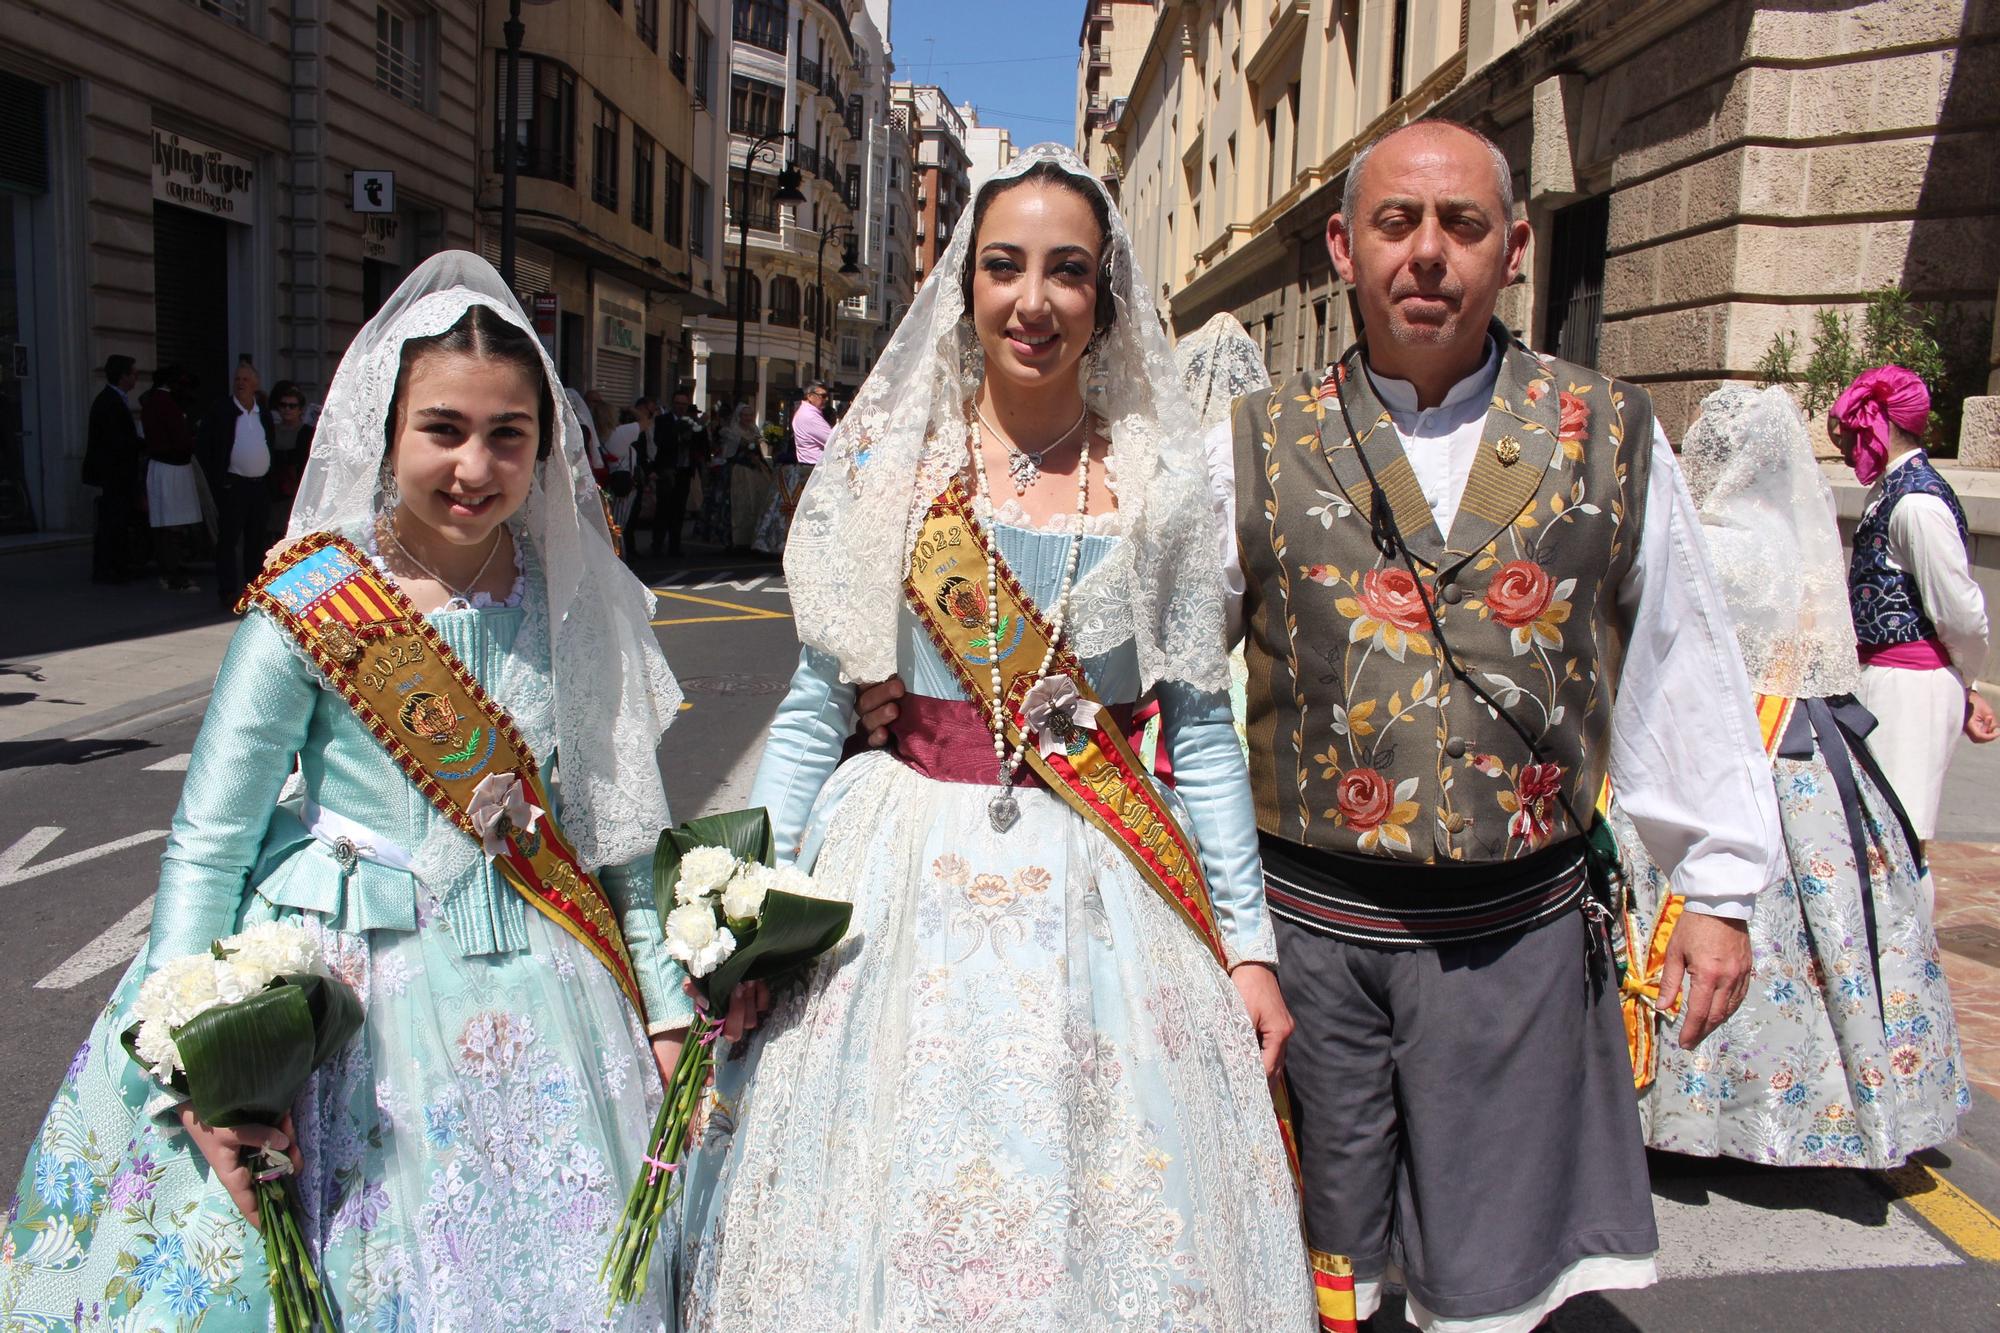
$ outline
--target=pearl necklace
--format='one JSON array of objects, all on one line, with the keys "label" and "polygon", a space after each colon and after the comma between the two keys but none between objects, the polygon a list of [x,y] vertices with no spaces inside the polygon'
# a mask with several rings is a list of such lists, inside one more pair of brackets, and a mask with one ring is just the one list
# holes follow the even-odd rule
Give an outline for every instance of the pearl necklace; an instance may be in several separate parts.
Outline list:
[{"label": "pearl necklace", "polygon": [[[989,801],[989,820],[996,832],[1005,833],[1018,821],[1020,810],[1012,788],[1028,741],[1025,730],[1010,754],[1006,742],[1007,714],[1000,660],[1001,626],[998,571],[1000,561],[991,496],[983,454],[979,416],[969,422],[971,451],[977,480],[977,492],[988,500],[988,521],[983,525],[987,562],[988,651],[992,655],[989,667],[991,693],[988,720],[993,737],[999,792]],[[1088,438],[1079,458],[1076,509],[1079,531],[1071,538],[1051,621],[1047,649],[1029,684],[1031,688],[1046,676],[1061,642],[1067,610],[1080,562],[1083,520],[1087,514],[1089,455]]]},{"label": "pearl necklace", "polygon": [[1001,436],[1001,442],[1009,453],[1008,470],[1018,496],[1025,495],[1027,489],[1040,479],[1042,460],[1057,449],[1068,443],[1086,423],[1090,409],[1086,406],[1072,425],[1054,440],[1038,450],[1026,450],[1015,444],[1010,436],[984,415],[984,408],[978,409],[979,420]]},{"label": "pearl necklace", "polygon": [[488,571],[502,543],[504,527],[496,529],[488,554],[478,570],[462,589],[456,588],[424,562],[403,540],[395,517],[392,513],[387,516],[386,525],[391,539],[399,550],[426,576],[440,585],[448,593],[448,598],[441,610],[451,610],[455,605],[469,609],[471,593]]}]

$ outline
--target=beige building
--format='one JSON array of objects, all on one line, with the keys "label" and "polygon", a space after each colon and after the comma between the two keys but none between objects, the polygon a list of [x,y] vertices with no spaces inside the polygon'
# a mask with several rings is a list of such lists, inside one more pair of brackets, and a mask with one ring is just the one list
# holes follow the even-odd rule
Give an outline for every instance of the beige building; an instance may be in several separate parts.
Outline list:
[{"label": "beige building", "polygon": [[1160,4],[1157,0],[1085,0],[1079,44],[1075,143],[1080,157],[1116,192],[1122,166],[1105,141],[1107,132],[1119,121],[1123,103],[1139,73],[1148,50]]},{"label": "beige building", "polygon": [[[1951,313],[1974,359],[1992,346],[2000,248],[2000,6],[1989,0],[1898,0],[1765,4],[1745,0],[1180,0],[1154,4],[1144,57],[1104,141],[1119,159],[1121,202],[1140,246],[1140,261],[1183,331],[1229,309],[1253,332],[1276,375],[1326,363],[1354,337],[1355,321],[1325,252],[1323,234],[1356,147],[1394,126],[1430,114],[1466,121],[1495,137],[1513,161],[1519,211],[1536,226],[1530,278],[1503,295],[1501,316],[1531,343],[1646,384],[1672,433],[1685,428],[1700,397],[1723,378],[1751,378],[1776,335],[1790,332],[1808,346],[1815,311],[1858,312],[1868,291],[1893,286]],[[1994,416],[1976,401],[1967,412],[1967,454],[1991,444]]]},{"label": "beige building", "polygon": [[133,355],[143,370],[177,362],[199,377],[201,393],[220,397],[239,358],[247,357],[271,383],[292,377],[317,399],[353,332],[420,258],[441,248],[471,245],[481,74],[476,0],[322,0],[312,6],[248,0],[73,0],[60,5],[0,0],[0,120],[8,129],[0,154],[0,537],[87,529],[90,495],[77,480],[89,405],[107,355]]},{"label": "beige building", "polygon": [[[688,320],[722,305],[720,101],[727,76],[725,0],[557,0],[524,7],[513,137],[518,180],[515,288],[554,355],[565,385],[599,391],[615,411],[642,394],[666,395],[693,370]],[[505,3],[484,4],[483,57],[477,62],[482,128],[477,185],[481,251],[499,262],[502,179],[500,144],[506,121]]]}]

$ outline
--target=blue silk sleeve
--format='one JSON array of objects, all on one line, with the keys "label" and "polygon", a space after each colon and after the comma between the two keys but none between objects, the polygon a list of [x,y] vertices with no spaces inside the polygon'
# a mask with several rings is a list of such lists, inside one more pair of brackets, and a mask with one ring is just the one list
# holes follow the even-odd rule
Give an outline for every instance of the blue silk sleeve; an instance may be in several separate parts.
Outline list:
[{"label": "blue silk sleeve", "polygon": [[787,694],[774,718],[752,788],[749,804],[765,806],[771,816],[777,862],[789,865],[798,854],[817,795],[839,765],[844,746],[855,728],[857,687],[841,680],[836,660],[812,648],[804,648]]},{"label": "blue silk sleeve", "polygon": [[1245,962],[1277,963],[1274,936],[1266,910],[1254,807],[1247,767],[1234,724],[1227,694],[1203,692],[1166,680],[1159,685],[1162,733],[1173,767],[1176,790],[1187,811],[1191,833],[1197,841],[1230,966]]},{"label": "blue silk sleeve", "polygon": [[162,863],[152,917],[149,969],[181,956],[206,951],[215,940],[234,933],[278,798],[306,739],[322,689],[315,675],[292,649],[283,631],[260,612],[251,612],[238,628],[222,662],[192,754]]},{"label": "blue silk sleeve", "polygon": [[621,927],[643,1000],[648,1031],[653,1034],[684,1028],[690,1023],[693,1011],[692,1002],[682,989],[683,968],[664,952],[662,920],[654,896],[651,853],[620,865],[604,867],[599,877],[620,919]]}]

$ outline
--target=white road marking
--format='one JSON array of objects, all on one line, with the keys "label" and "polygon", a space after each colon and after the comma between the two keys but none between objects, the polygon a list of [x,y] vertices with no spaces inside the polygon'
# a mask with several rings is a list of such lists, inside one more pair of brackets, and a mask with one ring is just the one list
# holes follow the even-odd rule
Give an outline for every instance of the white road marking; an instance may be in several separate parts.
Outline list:
[{"label": "white road marking", "polygon": [[768,724],[743,751],[731,768],[697,813],[696,818],[741,809],[746,807],[758,764],[761,760],[769,732]]},{"label": "white road marking", "polygon": [[0,883],[6,883],[64,831],[61,827],[34,827],[11,846],[0,852]]},{"label": "white road marking", "polygon": [[167,837],[168,829],[148,830],[38,864],[29,864],[37,854],[55,840],[64,829],[43,827],[33,829],[0,855],[0,889]]},{"label": "white road marking", "polygon": [[757,575],[746,578],[735,577],[735,571],[723,571],[716,575],[692,585],[691,590],[698,591],[727,588],[740,592],[748,592],[755,591],[768,580],[769,575]]},{"label": "white road marking", "polygon": [[115,923],[34,984],[36,989],[71,989],[132,958],[146,938],[149,931],[154,895],[150,894]]},{"label": "white road marking", "polygon": [[184,772],[188,771],[191,753],[183,753],[159,761],[146,767],[143,771],[152,772]]}]

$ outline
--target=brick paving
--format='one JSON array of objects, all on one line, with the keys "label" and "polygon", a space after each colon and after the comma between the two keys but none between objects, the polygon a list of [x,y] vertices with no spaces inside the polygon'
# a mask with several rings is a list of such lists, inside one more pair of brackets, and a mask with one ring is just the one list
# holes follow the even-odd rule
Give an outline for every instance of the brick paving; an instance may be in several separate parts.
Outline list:
[{"label": "brick paving", "polygon": [[1933,842],[1928,849],[1933,877],[1937,887],[1935,923],[1958,1023],[1969,1078],[1989,1094],[2000,1098],[2000,842]]}]

